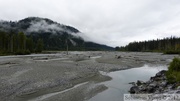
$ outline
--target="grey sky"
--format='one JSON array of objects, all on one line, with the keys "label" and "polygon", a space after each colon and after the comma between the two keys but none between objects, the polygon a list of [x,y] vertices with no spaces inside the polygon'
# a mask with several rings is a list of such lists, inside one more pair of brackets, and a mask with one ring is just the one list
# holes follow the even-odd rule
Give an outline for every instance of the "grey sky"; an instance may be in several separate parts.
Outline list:
[{"label": "grey sky", "polygon": [[154,39],[167,37],[171,36],[180,36],[180,0],[0,0],[0,19],[5,20],[11,20],[16,21],[30,16],[34,16],[39,17],[48,18],[63,24],[70,25],[78,29],[85,34],[81,35],[88,40],[93,41],[112,46],[119,46],[128,44],[129,42],[136,41]]}]

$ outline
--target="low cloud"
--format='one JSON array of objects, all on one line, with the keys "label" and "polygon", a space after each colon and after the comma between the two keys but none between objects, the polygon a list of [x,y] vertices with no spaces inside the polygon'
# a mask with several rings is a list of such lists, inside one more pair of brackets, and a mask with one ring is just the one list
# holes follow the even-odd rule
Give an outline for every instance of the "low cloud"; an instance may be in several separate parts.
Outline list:
[{"label": "low cloud", "polygon": [[[72,26],[80,30],[82,33],[78,34],[87,40],[96,42],[112,46],[120,46],[128,44],[129,42],[161,38],[166,37],[172,36],[176,36],[180,37],[180,0],[50,0],[52,1],[46,0],[1,0],[0,9],[0,19],[7,20],[12,20],[16,21],[24,18],[30,16],[35,16],[49,18],[60,23]],[[37,26],[41,28],[46,27],[37,24],[33,27]],[[51,25],[46,29],[50,29],[56,26]]]},{"label": "low cloud", "polygon": [[30,27],[26,30],[27,33],[36,32],[49,32],[53,34],[61,33],[60,34],[62,33],[60,32],[65,32],[74,36],[74,37],[78,37],[82,34],[79,32],[80,33],[75,33],[69,30],[63,28],[64,25],[62,25],[54,23],[49,23],[45,20],[41,20],[37,21],[33,21],[30,23]]},{"label": "low cloud", "polygon": [[45,21],[45,20],[41,20],[37,22],[34,22],[32,21],[30,26],[27,30],[27,32],[41,32],[39,31],[48,32],[53,32],[51,33],[56,34],[56,32],[61,31],[63,31],[63,29],[56,24],[50,24]]}]

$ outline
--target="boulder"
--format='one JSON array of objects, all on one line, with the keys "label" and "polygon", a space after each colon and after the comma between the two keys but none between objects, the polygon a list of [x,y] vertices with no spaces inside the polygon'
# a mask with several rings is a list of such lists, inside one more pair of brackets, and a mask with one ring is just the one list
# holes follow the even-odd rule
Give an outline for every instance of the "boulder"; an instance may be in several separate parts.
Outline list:
[{"label": "boulder", "polygon": [[159,86],[164,87],[166,87],[168,83],[167,81],[162,81],[159,85]]},{"label": "boulder", "polygon": [[136,84],[138,85],[136,86],[139,86],[143,84],[146,84],[142,81],[138,80]]},{"label": "boulder", "polygon": [[138,93],[139,91],[139,87],[138,86],[135,86],[131,87],[129,92],[132,94]]},{"label": "boulder", "polygon": [[180,90],[179,90],[175,93],[180,94]]},{"label": "boulder", "polygon": [[137,83],[133,82],[128,83],[134,86],[136,86],[136,84]]},{"label": "boulder", "polygon": [[147,92],[150,93],[154,93],[156,90],[156,88],[151,86],[148,86],[147,88]]},{"label": "boulder", "polygon": [[177,85],[178,84],[174,83],[171,88],[172,89],[176,89]]},{"label": "boulder", "polygon": [[158,72],[155,77],[161,77],[165,75],[167,71],[165,70],[161,70],[163,71]]},{"label": "boulder", "polygon": [[118,56],[117,59],[120,59],[121,57],[122,56]]},{"label": "boulder", "polygon": [[143,85],[142,85],[138,88],[140,89],[140,93],[143,92],[147,92],[147,86]]}]

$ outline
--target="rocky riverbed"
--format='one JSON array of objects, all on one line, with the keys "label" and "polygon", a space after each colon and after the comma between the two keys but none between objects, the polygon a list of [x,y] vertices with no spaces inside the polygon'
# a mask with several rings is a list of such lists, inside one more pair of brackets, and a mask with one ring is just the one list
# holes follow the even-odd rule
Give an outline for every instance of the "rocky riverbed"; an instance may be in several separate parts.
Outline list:
[{"label": "rocky riverbed", "polygon": [[[153,65],[168,65],[169,63],[176,55],[164,55],[160,53],[138,53],[116,52],[71,52],[67,56],[65,52],[57,52],[59,53],[47,54],[35,54],[23,56],[0,56],[0,97],[1,101],[26,101],[35,99],[34,101],[38,99],[45,101],[71,101],[69,100],[78,101],[83,101],[88,99],[92,97],[103,90],[107,89],[107,87],[103,85],[97,85],[98,82],[106,81],[111,79],[110,77],[102,75],[99,71],[109,72],[114,71],[143,66],[144,64]],[[80,84],[83,83],[82,85],[76,87],[76,85]]]},{"label": "rocky riverbed", "polygon": [[176,82],[177,83],[172,83],[168,82],[167,78],[166,77],[166,73],[167,71],[165,70],[161,70],[163,71],[158,72],[155,76],[151,77],[149,81],[146,81],[146,82],[138,80],[137,82],[131,82],[130,84],[134,85],[131,87],[129,92],[132,94],[180,94],[180,83]]}]

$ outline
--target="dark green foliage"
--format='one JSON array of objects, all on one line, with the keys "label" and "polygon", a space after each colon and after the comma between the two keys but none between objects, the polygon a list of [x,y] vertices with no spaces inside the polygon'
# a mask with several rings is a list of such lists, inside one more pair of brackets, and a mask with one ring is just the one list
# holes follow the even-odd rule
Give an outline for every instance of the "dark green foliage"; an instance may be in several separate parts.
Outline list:
[{"label": "dark green foliage", "polygon": [[18,33],[18,46],[19,44],[18,49],[21,50],[25,50],[26,46],[26,37],[24,33],[23,32],[19,32],[21,33]]},{"label": "dark green foliage", "polygon": [[37,54],[38,53],[42,52],[43,48],[43,40],[41,39],[39,39],[37,43],[36,50]]},{"label": "dark green foliage", "polygon": [[34,43],[32,37],[30,37],[26,39],[26,44],[27,48],[30,52],[31,53],[35,52],[34,51]]},{"label": "dark green foliage", "polygon": [[[35,48],[34,46],[34,42],[32,38],[33,37],[26,37],[26,35],[22,32],[21,32],[17,34],[16,34],[12,32],[13,33],[8,33],[1,31],[0,32],[0,55],[13,55],[11,54],[22,55],[29,54],[33,52],[34,52]],[[42,40],[38,40],[36,49],[37,49],[38,52],[42,52],[43,48],[43,42]]]},{"label": "dark green foliage", "polygon": [[26,49],[24,52],[24,54],[31,54],[32,52],[30,50]]},{"label": "dark green foliage", "polygon": [[175,37],[171,37],[169,38],[160,39],[147,41],[137,42],[132,42],[128,44],[128,45],[124,47],[120,47],[120,49],[118,50],[123,51],[129,51],[144,52],[163,52],[169,54],[173,53],[172,54],[178,53],[177,54],[180,52],[180,38]]},{"label": "dark green foliage", "polygon": [[170,51],[165,51],[164,54],[180,54],[180,50],[168,50]]},{"label": "dark green foliage", "polygon": [[169,71],[180,71],[180,58],[174,58],[172,62],[171,62],[169,67],[168,68]]},{"label": "dark green foliage", "polygon": [[17,55],[24,55],[24,50],[19,50],[19,49],[14,53]]},{"label": "dark green foliage", "polygon": [[[21,41],[21,42],[18,42],[19,34],[15,34],[15,36],[13,36],[14,40],[12,41],[17,41],[17,42],[13,42],[13,46],[8,44],[6,44],[2,47],[14,47],[13,49],[11,48],[7,51],[16,51],[20,49],[27,49],[31,52],[33,52],[37,51],[37,43],[39,39],[42,39],[43,41],[44,46],[43,49],[46,50],[58,50],[65,51],[67,47],[66,42],[67,39],[68,41],[68,46],[69,50],[75,51],[93,50],[115,50],[111,47],[107,46],[98,44],[91,42],[85,42],[82,38],[78,36],[79,30],[73,27],[61,24],[46,18],[33,17],[29,17],[16,22],[12,22],[4,21],[4,22],[0,24],[0,30],[1,30],[7,33],[12,33],[26,32],[26,39],[25,43]],[[46,24],[41,26],[45,26],[45,29],[42,29],[38,30],[38,28],[34,28],[38,31],[34,31],[31,27],[34,23],[38,23],[42,24],[44,23]],[[69,39],[73,40],[76,44],[77,45],[73,45],[70,41]],[[21,43],[22,44],[18,47],[15,45],[19,45],[19,43]],[[11,36],[10,39],[6,38],[4,39],[11,40]],[[48,26],[51,26],[51,28],[48,28]],[[9,26],[10,27],[5,27],[5,26]],[[33,44],[32,42],[33,39]]]},{"label": "dark green foliage", "polygon": [[4,32],[0,31],[0,50],[1,52],[6,51],[7,47],[7,34]]},{"label": "dark green foliage", "polygon": [[174,82],[180,82],[180,58],[174,58],[172,62],[171,61],[169,68],[168,66],[168,71],[166,75],[169,82],[173,83]]}]

